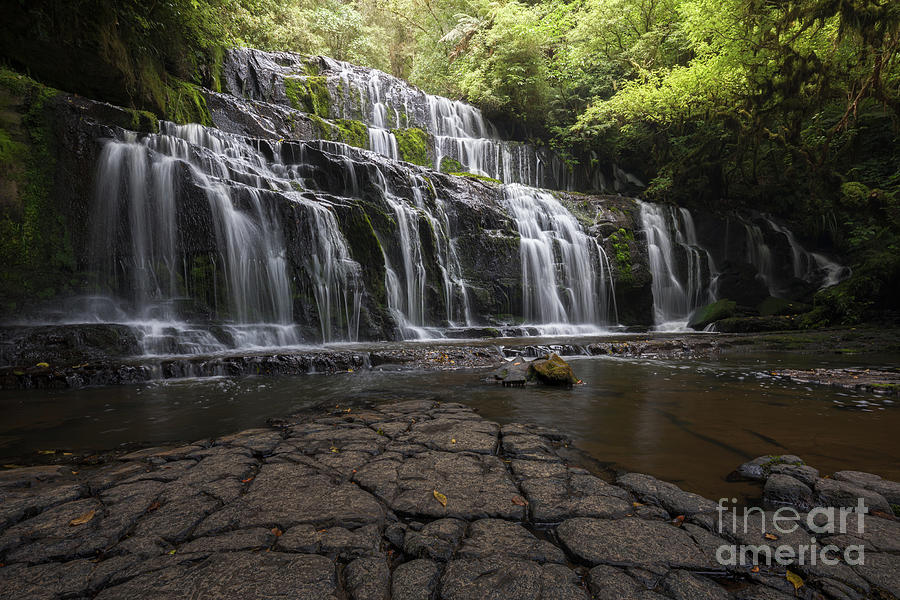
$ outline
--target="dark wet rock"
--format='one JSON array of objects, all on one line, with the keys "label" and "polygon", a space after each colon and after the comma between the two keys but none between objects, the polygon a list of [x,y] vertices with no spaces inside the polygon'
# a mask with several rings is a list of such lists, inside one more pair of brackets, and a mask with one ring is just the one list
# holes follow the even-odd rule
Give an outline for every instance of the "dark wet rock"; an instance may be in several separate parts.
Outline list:
[{"label": "dark wet rock", "polygon": [[528,381],[528,374],[530,367],[530,363],[521,358],[514,359],[504,364],[494,371],[492,375],[494,380],[508,387],[518,387],[525,386]]},{"label": "dark wet rock", "polygon": [[673,484],[659,480],[648,475],[629,473],[616,479],[616,484],[634,494],[641,502],[654,504],[660,506],[674,516],[682,515],[687,517],[702,512],[710,512],[716,510],[716,503],[693,493],[683,491]]},{"label": "dark wet rock", "polygon": [[190,446],[168,447],[157,447],[147,448],[119,456],[117,460],[124,461],[138,461],[152,459],[159,459],[163,462],[171,460],[177,460],[185,458],[192,453],[202,449],[202,446],[188,445]]},{"label": "dark wet rock", "polygon": [[607,564],[617,566],[652,566],[694,568],[707,568],[711,567],[692,538],[682,529],[672,525],[633,517],[614,520],[606,519],[574,518],[563,522],[557,529],[557,536],[568,552],[577,559],[590,565]]},{"label": "dark wet rock", "polygon": [[735,597],[739,600],[792,600],[797,597],[792,594],[785,593],[763,585],[754,584],[735,591]]},{"label": "dark wet rock", "polygon": [[724,318],[732,317],[736,311],[737,303],[731,300],[725,299],[721,299],[697,309],[690,315],[687,326],[700,332],[709,325]]},{"label": "dark wet rock", "polygon": [[[519,492],[510,479],[504,464],[498,457],[471,454],[429,451],[409,457],[403,462],[392,460],[376,460],[366,465],[355,474],[354,480],[381,499],[395,512],[412,517],[455,517],[465,519],[493,517],[521,520],[524,516],[524,508],[512,502]],[[447,507],[443,506],[435,495],[435,491],[447,498]]]},{"label": "dark wet rock", "polygon": [[[574,517],[608,517],[622,515],[632,510],[632,498],[625,490],[607,483],[583,470],[565,467],[555,475],[544,477],[531,477],[521,481],[520,486],[528,502],[528,507],[532,520],[537,523],[551,523]],[[517,465],[514,469],[521,473],[527,472],[520,461],[516,461]]]},{"label": "dark wet rock", "polygon": [[276,597],[290,597],[308,599],[323,599],[336,598],[336,576],[333,563],[322,556],[236,552],[214,555],[195,564],[185,563],[163,568],[134,578],[124,583],[105,589],[96,597],[100,600],[136,600],[156,598],[179,599],[191,599],[200,597],[223,598],[262,599]]},{"label": "dark wet rock", "polygon": [[539,435],[531,434],[509,435],[504,433],[502,440],[502,448],[505,455],[516,458],[531,460],[542,460],[559,461],[561,457],[554,451],[553,444],[547,438]]},{"label": "dark wet rock", "polygon": [[575,375],[571,366],[557,354],[553,353],[541,358],[530,362],[528,366],[528,378],[533,379],[545,385],[567,387],[578,383],[578,379]]},{"label": "dark wet rock", "polygon": [[391,588],[391,600],[431,600],[440,577],[440,568],[434,561],[419,559],[404,563],[396,567],[392,575]]},{"label": "dark wet rock", "polygon": [[844,481],[882,495],[890,504],[900,505],[900,483],[883,479],[877,475],[856,471],[840,471],[833,475],[834,480]]},{"label": "dark wet rock", "polygon": [[266,455],[270,454],[274,449],[282,440],[280,432],[269,429],[251,429],[217,439],[215,444],[220,445],[224,444],[246,448],[255,454]]},{"label": "dark wet rock", "polygon": [[187,543],[180,547],[180,552],[207,552],[211,553],[220,552],[258,549],[270,547],[276,541],[276,536],[272,530],[261,528],[246,529],[228,532],[218,536],[212,536],[200,538]]},{"label": "dark wet rock", "polygon": [[[874,516],[870,513],[863,515],[862,520],[856,512],[844,516],[844,524],[827,533],[821,542],[828,544],[833,544],[842,549],[852,545],[864,545],[867,551],[900,552],[900,521],[885,519]],[[823,515],[822,519],[814,519],[819,526],[827,527],[828,523]]]},{"label": "dark wet rock", "polygon": [[468,419],[464,420],[442,417],[412,424],[408,433],[398,437],[397,441],[421,445],[433,450],[448,452],[472,452],[484,454],[490,454],[494,452],[498,441],[499,425],[488,421]]},{"label": "dark wet rock", "polygon": [[389,597],[391,573],[386,558],[382,556],[356,559],[348,564],[344,570],[344,578],[346,590],[352,600],[385,600]]},{"label": "dark wet rock", "polygon": [[881,511],[887,514],[892,514],[891,507],[885,498],[876,492],[862,488],[847,482],[833,479],[821,479],[816,482],[815,491],[818,503],[825,506],[844,507],[857,507],[861,499],[871,511]]},{"label": "dark wet rock", "polygon": [[482,519],[471,524],[467,535],[457,554],[458,558],[489,558],[501,556],[528,560],[540,563],[565,563],[565,555],[560,549],[549,542],[537,538],[521,525],[497,519]]},{"label": "dark wet rock", "polygon": [[661,600],[665,597],[651,591],[620,569],[606,565],[601,565],[591,569],[588,574],[589,589],[595,598],[613,598],[621,600]]},{"label": "dark wet rock", "polygon": [[812,489],[819,478],[819,471],[811,466],[804,465],[782,464],[774,464],[768,468],[769,474],[779,474],[789,476],[801,482],[805,485]]},{"label": "dark wet rock", "polygon": [[672,570],[665,578],[662,583],[662,587],[670,597],[676,600],[728,600],[732,597],[725,589],[704,577],[681,570]]},{"label": "dark wet rock", "polygon": [[77,560],[63,563],[50,563],[31,566],[20,564],[0,567],[0,598],[4,599],[55,600],[61,597],[77,597],[87,594],[95,582],[93,576],[97,568],[93,562],[88,560]]},{"label": "dark wet rock", "polygon": [[27,487],[39,482],[53,481],[65,476],[69,473],[65,467],[54,465],[48,465],[46,466],[38,466],[9,469],[0,469],[0,488],[19,487]]},{"label": "dark wet rock", "polygon": [[420,529],[407,532],[403,546],[404,552],[412,557],[423,558],[439,561],[446,561],[451,558],[465,533],[467,525],[465,521],[450,518],[436,520],[425,525]]},{"label": "dark wet rock", "polygon": [[868,581],[875,590],[882,592],[882,596],[900,598],[900,555],[866,552],[865,557],[865,564],[853,567],[858,574]]},{"label": "dark wet rock", "polygon": [[754,307],[758,305],[769,296],[768,288],[764,281],[758,275],[758,271],[753,264],[730,261],[724,261],[721,265],[717,265],[719,270],[717,281],[717,293],[719,297],[734,300],[737,305],[745,307]]},{"label": "dark wet rock", "polygon": [[756,458],[743,464],[736,470],[736,474],[741,477],[747,479],[764,481],[768,476],[772,467],[779,465],[803,465],[804,463],[799,457],[792,455],[764,455]]},{"label": "dark wet rock", "polygon": [[440,590],[440,600],[507,600],[513,598],[520,600],[569,599],[587,600],[587,594],[579,585],[578,578],[567,567],[560,565],[540,565],[534,562],[522,560],[501,558],[489,559],[462,559],[452,561],[447,567],[441,579]]},{"label": "dark wet rock", "polygon": [[329,477],[316,474],[303,466],[284,464],[263,465],[246,494],[207,518],[198,528],[198,535],[212,534],[236,528],[263,527],[279,527],[285,529],[300,524],[314,524],[321,527],[338,526],[358,526],[384,520],[383,510],[371,495],[351,483],[334,483]]},{"label": "dark wet rock", "polygon": [[78,499],[86,494],[86,487],[78,484],[64,484],[36,491],[19,488],[0,490],[0,531],[28,516],[39,513],[51,507]]},{"label": "dark wet rock", "polygon": [[134,330],[126,325],[106,324],[78,324],[74,325],[10,326],[0,327],[0,340],[3,351],[0,355],[0,365],[7,365],[31,367],[38,363],[49,363],[51,367],[64,367],[92,360],[119,359],[120,357],[140,354],[140,348]]},{"label": "dark wet rock", "polygon": [[772,474],[766,481],[763,494],[763,498],[766,508],[776,509],[785,506],[793,507],[800,511],[808,511],[814,504],[812,490],[805,484],[789,475],[779,474]]},{"label": "dark wet rock", "polygon": [[343,527],[335,527],[323,529],[318,529],[309,525],[301,525],[291,528],[278,539],[277,549],[303,553],[316,553],[347,559],[371,555],[379,550],[381,535],[380,526],[373,524],[351,530]]}]

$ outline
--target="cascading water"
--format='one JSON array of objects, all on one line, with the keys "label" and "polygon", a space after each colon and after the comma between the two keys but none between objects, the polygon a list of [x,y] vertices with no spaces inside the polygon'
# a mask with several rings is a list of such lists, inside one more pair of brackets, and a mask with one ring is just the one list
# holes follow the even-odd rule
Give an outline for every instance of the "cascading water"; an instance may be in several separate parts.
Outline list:
[{"label": "cascading water", "polygon": [[548,333],[569,333],[588,332],[610,322],[612,287],[607,256],[596,241],[585,233],[575,217],[550,193],[516,184],[504,186],[505,202],[516,222],[520,235],[520,249],[522,268],[523,313],[527,321],[540,325],[541,330]]},{"label": "cascading water", "polygon": [[640,209],[642,226],[647,238],[649,266],[651,272],[655,323],[659,329],[683,328],[691,312],[713,300],[710,282],[716,270],[709,252],[700,247],[690,212],[686,209],[641,202]]},{"label": "cascading water", "polygon": [[[333,215],[325,205],[304,196],[285,165],[272,162],[242,138],[196,125],[161,124],[161,134],[107,142],[101,155],[94,215],[94,263],[104,286],[128,301],[124,320],[141,330],[145,353],[199,353],[234,348],[296,345],[301,339],[293,317],[293,300],[281,218],[275,211],[280,201],[299,209],[294,221],[311,247],[303,266],[311,283],[323,341],[358,337],[360,290],[357,264],[352,261]],[[182,203],[188,193],[182,179],[187,174],[187,187],[203,191],[214,230],[212,252],[195,254],[190,262],[185,248],[191,241],[178,240],[179,220],[191,217]],[[201,300],[195,296],[199,270],[206,269],[213,290],[206,289],[211,316],[226,325],[212,328],[190,322],[176,306]],[[90,315],[97,320],[107,315]]]},{"label": "cascading water", "polygon": [[494,125],[484,118],[480,110],[465,103],[427,94],[403,81],[380,71],[362,68],[321,56],[324,69],[321,74],[327,77],[331,88],[340,99],[332,107],[342,119],[363,119],[369,126],[369,149],[394,159],[398,157],[397,140],[388,127],[417,127],[429,133],[433,140],[432,153],[435,159],[435,167],[439,169],[445,159],[458,162],[465,171],[490,177],[505,182],[560,189],[571,189],[574,183],[571,174],[563,161],[553,153],[523,143],[503,141]]}]

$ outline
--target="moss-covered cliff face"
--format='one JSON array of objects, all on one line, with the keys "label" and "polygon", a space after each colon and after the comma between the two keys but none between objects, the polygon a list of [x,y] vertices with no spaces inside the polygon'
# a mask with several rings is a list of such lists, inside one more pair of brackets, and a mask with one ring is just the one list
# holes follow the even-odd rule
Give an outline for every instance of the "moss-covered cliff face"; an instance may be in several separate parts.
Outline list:
[{"label": "moss-covered cliff face", "polygon": [[12,314],[34,299],[46,299],[72,289],[77,270],[72,237],[66,217],[57,203],[60,180],[56,136],[58,114],[55,109],[60,93],[10,71],[0,69],[0,308]]},{"label": "moss-covered cliff face", "polygon": [[14,10],[4,10],[4,30],[0,40],[0,58],[13,67],[28,73],[46,84],[86,97],[153,112],[157,117],[181,123],[194,122],[212,124],[200,86],[216,91],[221,90],[221,77],[224,55],[224,43],[206,4],[175,2],[162,3],[145,0],[122,0],[114,3],[101,0],[46,0],[39,2],[19,2]]}]

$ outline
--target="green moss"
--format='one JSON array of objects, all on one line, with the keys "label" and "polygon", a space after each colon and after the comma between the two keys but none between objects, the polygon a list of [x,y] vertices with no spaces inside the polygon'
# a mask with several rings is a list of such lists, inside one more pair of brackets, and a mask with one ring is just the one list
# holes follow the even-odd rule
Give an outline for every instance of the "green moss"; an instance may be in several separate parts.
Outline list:
[{"label": "green moss", "polygon": [[538,359],[530,363],[528,370],[528,380],[536,380],[546,385],[563,386],[571,386],[578,382],[570,365],[555,353],[550,355],[545,359]]},{"label": "green moss", "polygon": [[159,122],[155,114],[148,111],[129,109],[129,111],[132,116],[129,128],[134,131],[149,133],[158,133],[159,127]]},{"label": "green moss", "polygon": [[284,83],[285,93],[293,109],[299,110],[325,118],[329,118],[331,99],[327,86],[327,79],[322,76],[307,76],[303,77],[284,77]]},{"label": "green moss", "polygon": [[772,316],[793,315],[802,313],[809,310],[810,306],[802,303],[789,301],[781,298],[769,297],[757,306],[757,310],[761,316]]},{"label": "green moss", "polygon": [[487,183],[499,185],[503,185],[501,181],[484,175],[472,173],[464,172],[450,172],[449,175],[459,176],[481,181]]},{"label": "green moss", "polygon": [[687,326],[697,330],[701,330],[711,323],[735,316],[737,303],[726,299],[722,299],[700,308],[699,308],[692,313]]},{"label": "green moss", "polygon": [[52,297],[71,285],[75,268],[75,259],[64,211],[53,204],[57,170],[55,147],[53,102],[60,92],[6,69],[0,69],[0,307],[13,311],[21,302]]},{"label": "green moss", "polygon": [[428,134],[420,128],[410,128],[408,129],[393,129],[392,131],[397,141],[399,155],[402,160],[422,166],[432,167],[433,163],[428,156]]},{"label": "green moss", "polygon": [[618,231],[610,236],[609,240],[612,245],[618,270],[619,281],[626,283],[630,283],[633,279],[632,263],[630,249],[630,242],[634,241],[634,233],[621,227]]},{"label": "green moss", "polygon": [[338,138],[334,140],[357,147],[366,149],[369,145],[368,127],[360,121],[345,119],[338,119],[334,121],[337,132]]},{"label": "green moss", "polygon": [[446,173],[458,174],[466,171],[465,167],[458,161],[450,157],[445,157],[441,159],[440,167],[440,171]]},{"label": "green moss", "polygon": [[200,87],[182,80],[174,80],[166,85],[165,96],[165,118],[178,124],[197,123],[208,126],[213,126],[212,118],[208,110],[205,97]]},{"label": "green moss", "polygon": [[895,516],[900,517],[900,504],[891,504],[891,508]]}]

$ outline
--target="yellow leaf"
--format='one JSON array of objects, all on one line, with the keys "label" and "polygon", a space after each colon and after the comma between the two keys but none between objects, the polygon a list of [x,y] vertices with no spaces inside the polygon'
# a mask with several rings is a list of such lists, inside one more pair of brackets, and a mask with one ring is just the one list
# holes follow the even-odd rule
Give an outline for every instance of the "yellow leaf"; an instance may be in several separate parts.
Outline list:
[{"label": "yellow leaf", "polygon": [[451,438],[451,442],[452,444],[456,444],[456,440],[455,438]]},{"label": "yellow leaf", "polygon": [[804,580],[798,575],[787,569],[786,575],[786,579],[794,586],[795,590],[799,589],[800,587],[804,586]]},{"label": "yellow leaf", "polygon": [[333,446],[330,449],[331,452],[334,453],[338,453],[339,451],[337,447]]},{"label": "yellow leaf", "polygon": [[434,498],[445,507],[447,506],[448,499],[445,495],[441,493],[434,489],[433,494]]},{"label": "yellow leaf", "polygon": [[770,533],[766,533],[764,537],[769,540],[777,540],[779,539],[777,535]]},{"label": "yellow leaf", "polygon": [[640,507],[645,505],[639,502],[634,502],[632,503],[633,507]]},{"label": "yellow leaf", "polygon": [[69,524],[71,526],[76,526],[84,524],[92,520],[95,514],[95,510],[92,509],[86,513],[76,518],[71,520]]},{"label": "yellow leaf", "polygon": [[43,455],[48,455],[55,454],[55,450],[40,450],[36,453]]},{"label": "yellow leaf", "polygon": [[36,367],[47,368],[49,368],[50,365],[46,362],[40,362],[36,364]]},{"label": "yellow leaf", "polygon": [[172,555],[176,554],[177,550],[175,549],[173,549],[167,554]]}]

